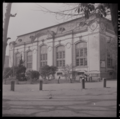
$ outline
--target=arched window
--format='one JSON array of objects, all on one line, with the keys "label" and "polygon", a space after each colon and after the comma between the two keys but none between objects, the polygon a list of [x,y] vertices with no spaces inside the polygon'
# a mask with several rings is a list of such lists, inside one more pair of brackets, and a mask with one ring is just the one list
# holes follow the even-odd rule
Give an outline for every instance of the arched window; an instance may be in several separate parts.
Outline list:
[{"label": "arched window", "polygon": [[41,67],[42,67],[46,65],[47,65],[47,46],[45,45],[41,47],[40,50],[41,51],[40,53],[40,57],[41,61],[40,59]]},{"label": "arched window", "polygon": [[32,51],[28,51],[27,54],[27,68],[32,69]]},{"label": "arched window", "polygon": [[112,67],[112,58],[110,54],[108,52],[107,55],[107,67],[110,68]]},{"label": "arched window", "polygon": [[76,45],[76,66],[87,66],[87,43],[85,42],[81,42],[77,44]]},{"label": "arched window", "polygon": [[20,53],[17,53],[16,56],[16,66],[18,66],[20,62],[21,57]]},{"label": "arched window", "polygon": [[56,50],[56,57],[57,63],[57,67],[60,67],[65,66],[65,47],[63,46],[58,46]]}]

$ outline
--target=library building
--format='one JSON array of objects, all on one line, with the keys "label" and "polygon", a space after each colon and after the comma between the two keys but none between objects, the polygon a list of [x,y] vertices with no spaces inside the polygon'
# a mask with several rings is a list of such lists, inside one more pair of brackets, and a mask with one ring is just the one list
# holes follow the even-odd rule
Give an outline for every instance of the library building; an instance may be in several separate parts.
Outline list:
[{"label": "library building", "polygon": [[117,38],[114,32],[114,31],[111,20],[104,18],[100,18],[95,15],[96,14],[91,14],[89,19],[86,20],[85,17],[82,17],[69,21],[49,27],[28,33],[17,36],[17,37],[16,41],[10,42],[9,47],[9,67],[16,66],[18,65],[21,58],[23,59],[25,67],[28,69],[40,71],[41,67],[45,65],[54,66],[58,67],[58,71],[57,69],[55,76],[58,74],[64,75],[63,68],[63,67],[67,65],[71,67],[71,71],[82,72],[86,72],[94,78],[95,77],[115,78],[114,72],[114,68],[116,61],[113,54],[112,50],[113,50],[110,43],[113,41],[117,40]]}]

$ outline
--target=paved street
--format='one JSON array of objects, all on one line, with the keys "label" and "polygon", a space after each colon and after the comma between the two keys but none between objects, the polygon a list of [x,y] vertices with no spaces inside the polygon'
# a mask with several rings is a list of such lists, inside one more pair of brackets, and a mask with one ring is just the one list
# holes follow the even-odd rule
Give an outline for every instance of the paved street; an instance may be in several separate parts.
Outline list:
[{"label": "paved street", "polygon": [[15,91],[10,91],[10,85],[3,85],[3,116],[20,116],[41,117],[45,116],[50,117],[79,117],[116,117],[117,113],[116,107],[117,93],[117,81],[108,81],[107,84],[107,88],[103,88],[103,82],[87,82],[85,86],[87,88],[82,90],[81,87],[81,83],[77,83],[69,84],[71,83],[65,84],[44,84],[43,87],[43,91],[39,91],[39,84],[27,85],[29,84],[20,85],[16,85],[15,87]]}]

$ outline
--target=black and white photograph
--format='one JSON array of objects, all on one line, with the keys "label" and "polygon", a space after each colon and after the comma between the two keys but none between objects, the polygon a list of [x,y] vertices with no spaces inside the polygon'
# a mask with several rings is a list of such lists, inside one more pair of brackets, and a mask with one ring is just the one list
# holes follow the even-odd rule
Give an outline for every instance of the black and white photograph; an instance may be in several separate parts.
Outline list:
[{"label": "black and white photograph", "polygon": [[118,91],[118,65],[118,3],[51,3],[19,2],[3,2],[3,18],[2,25],[3,23],[2,52],[2,117],[118,117],[118,101],[117,97]]}]

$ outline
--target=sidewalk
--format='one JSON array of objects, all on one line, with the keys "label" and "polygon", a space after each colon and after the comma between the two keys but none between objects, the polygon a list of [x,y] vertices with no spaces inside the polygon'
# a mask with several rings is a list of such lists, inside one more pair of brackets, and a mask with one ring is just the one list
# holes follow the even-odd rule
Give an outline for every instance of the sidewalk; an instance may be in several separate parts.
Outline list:
[{"label": "sidewalk", "polygon": [[7,116],[7,115],[16,116],[47,116],[51,117],[55,116],[65,116],[70,117],[68,116],[97,117],[116,117],[116,109],[117,87],[116,89],[117,82],[115,81],[111,81],[107,82],[107,88],[103,88],[102,82],[88,83],[86,83],[86,89],[81,90],[81,82],[79,85],[78,83],[74,84],[44,84],[43,87],[43,91],[39,91],[39,86],[38,84],[34,85],[16,85],[15,90],[14,92],[10,91],[10,85],[4,85],[3,88],[3,114]]}]

